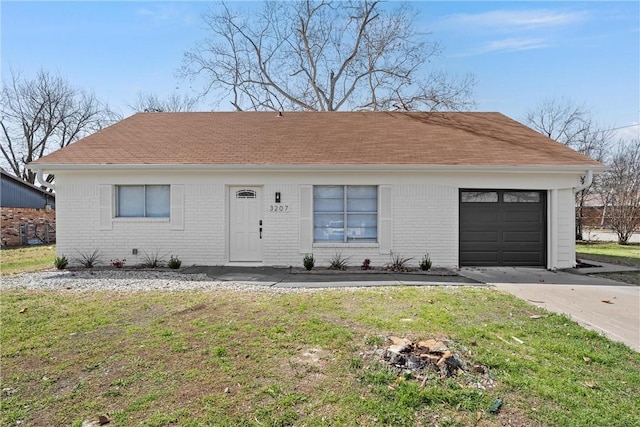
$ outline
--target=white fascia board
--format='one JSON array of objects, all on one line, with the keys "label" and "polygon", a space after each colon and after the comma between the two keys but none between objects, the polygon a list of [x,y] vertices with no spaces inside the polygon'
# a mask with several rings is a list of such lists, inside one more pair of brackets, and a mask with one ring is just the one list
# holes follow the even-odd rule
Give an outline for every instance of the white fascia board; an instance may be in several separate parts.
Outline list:
[{"label": "white fascia board", "polygon": [[267,172],[280,171],[302,172],[315,171],[340,172],[368,171],[383,172],[414,172],[418,173],[431,172],[482,172],[505,173],[560,173],[583,174],[588,170],[592,170],[595,174],[602,173],[608,169],[604,166],[585,165],[581,166],[569,165],[534,165],[530,166],[512,165],[489,166],[479,165],[317,165],[313,164],[305,165],[262,165],[240,164],[217,165],[207,164],[51,164],[40,163],[29,165],[29,169],[36,171],[41,170],[50,173],[57,171],[127,170],[153,170],[176,171],[263,171]]}]

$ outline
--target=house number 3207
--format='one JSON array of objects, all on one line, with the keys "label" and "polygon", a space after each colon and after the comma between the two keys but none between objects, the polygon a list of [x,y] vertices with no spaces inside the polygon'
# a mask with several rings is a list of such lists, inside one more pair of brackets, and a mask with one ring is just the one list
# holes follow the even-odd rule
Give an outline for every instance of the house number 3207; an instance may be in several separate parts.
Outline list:
[{"label": "house number 3207", "polygon": [[287,205],[270,205],[269,208],[269,212],[279,213],[283,213],[288,212],[289,208],[289,206]]}]

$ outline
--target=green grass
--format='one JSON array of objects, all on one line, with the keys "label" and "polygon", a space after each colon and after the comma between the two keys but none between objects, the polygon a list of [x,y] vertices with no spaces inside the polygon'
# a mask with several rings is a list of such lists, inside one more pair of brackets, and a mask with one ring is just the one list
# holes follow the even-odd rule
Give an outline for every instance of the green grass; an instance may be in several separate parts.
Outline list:
[{"label": "green grass", "polygon": [[10,275],[23,272],[34,271],[52,268],[56,250],[54,245],[43,245],[39,246],[35,246],[6,249],[0,250],[0,271],[2,275]]},{"label": "green grass", "polygon": [[585,255],[591,259],[599,259],[605,262],[610,262],[632,266],[640,268],[640,244],[636,244],[620,245],[616,243],[576,243],[576,251],[578,255]]},{"label": "green grass", "polygon": [[[576,255],[578,259],[624,265],[640,269],[640,244],[636,244],[620,245],[616,243],[576,243]],[[599,277],[604,277],[631,284],[640,285],[640,270],[633,272],[609,273],[598,274]]]},{"label": "green grass", "polygon": [[[108,413],[115,425],[257,426],[324,425],[408,426],[421,425],[462,426],[540,425],[557,426],[623,426],[640,425],[637,397],[640,393],[640,354],[581,327],[563,316],[548,313],[491,288],[446,288],[400,287],[274,295],[231,291],[110,293],[104,292],[58,292],[7,290],[0,295],[1,311],[2,400],[0,411],[0,425],[78,425]],[[470,352],[466,358],[489,367],[498,384],[495,389],[481,390],[464,387],[462,379],[433,379],[423,387],[417,380],[398,378],[367,353],[391,334],[415,339],[445,337]],[[497,416],[486,411],[498,397],[505,401]],[[311,350],[319,359],[307,357]]]}]

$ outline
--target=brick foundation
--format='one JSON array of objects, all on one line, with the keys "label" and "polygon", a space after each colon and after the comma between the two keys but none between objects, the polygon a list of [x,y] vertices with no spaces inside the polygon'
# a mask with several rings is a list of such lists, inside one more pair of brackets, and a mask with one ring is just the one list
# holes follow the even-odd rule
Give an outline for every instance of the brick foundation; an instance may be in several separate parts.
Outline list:
[{"label": "brick foundation", "polygon": [[55,224],[56,226],[56,215],[54,210],[48,212],[43,209],[19,208],[11,208],[1,207],[0,239],[3,247],[11,247],[24,245],[38,241],[45,243],[54,243],[56,240]]}]

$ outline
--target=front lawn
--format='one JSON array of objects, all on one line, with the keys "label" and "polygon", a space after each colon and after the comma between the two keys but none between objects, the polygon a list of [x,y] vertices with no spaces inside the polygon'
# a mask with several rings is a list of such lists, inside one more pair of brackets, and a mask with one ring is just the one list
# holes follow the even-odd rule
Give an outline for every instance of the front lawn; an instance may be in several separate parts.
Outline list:
[{"label": "front lawn", "polygon": [[[85,421],[97,421],[101,414],[111,420],[111,425],[254,426],[306,425],[311,426],[405,426],[428,425],[451,426],[640,426],[637,398],[640,394],[640,354],[583,328],[566,317],[546,312],[492,288],[399,287],[389,288],[334,290],[285,294],[232,291],[186,292],[137,292],[127,293],[7,290],[0,295],[1,311],[2,400],[0,425],[81,425]],[[425,382],[389,373],[369,352],[391,335],[419,339],[448,338],[452,347],[472,362],[488,367],[496,387],[468,387],[472,372],[451,378],[434,377]],[[496,414],[488,410],[499,398],[504,403]]]},{"label": "front lawn", "polygon": [[[616,243],[576,243],[576,254],[577,258],[583,260],[624,265],[640,269],[640,244],[635,243],[626,245],[620,245]],[[640,271],[632,272],[608,273],[598,274],[599,277],[603,277],[631,284],[640,285]]]},{"label": "front lawn", "polygon": [[578,255],[588,259],[597,260],[619,264],[627,265],[640,268],[640,244],[635,243],[626,245],[620,245],[616,243],[576,243],[576,251]]},{"label": "front lawn", "polygon": [[3,275],[9,275],[23,272],[43,270],[49,268],[53,268],[53,263],[56,252],[56,245],[40,245],[34,246],[4,249],[0,250],[0,273]]}]

